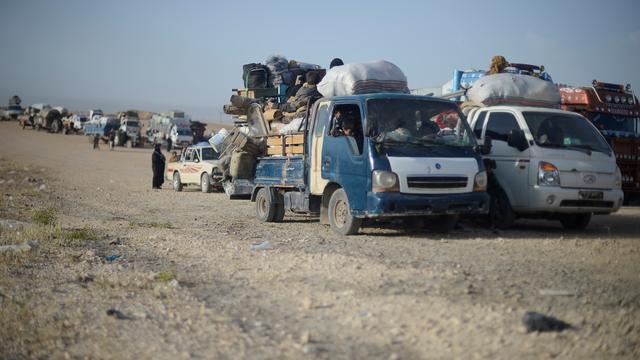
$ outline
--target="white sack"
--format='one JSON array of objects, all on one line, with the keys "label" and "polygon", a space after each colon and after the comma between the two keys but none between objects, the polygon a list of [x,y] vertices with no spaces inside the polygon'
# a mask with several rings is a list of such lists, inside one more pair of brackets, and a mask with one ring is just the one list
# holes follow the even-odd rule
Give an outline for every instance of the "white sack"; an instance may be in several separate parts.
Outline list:
[{"label": "white sack", "polygon": [[342,96],[368,93],[391,92],[409,93],[406,76],[397,66],[387,61],[381,60],[371,62],[347,64],[346,65],[338,66],[328,70],[322,81],[317,86],[319,92],[325,97]]},{"label": "white sack", "polygon": [[467,93],[468,99],[479,106],[488,106],[504,104],[528,106],[558,107],[560,103],[560,94],[556,85],[550,81],[546,81],[532,76],[506,73],[501,73],[492,75],[485,76],[476,81]]},{"label": "white sack", "polygon": [[303,118],[295,118],[288,124],[283,127],[283,128],[279,130],[279,134],[288,134],[300,132],[300,130],[299,130],[303,123]]}]

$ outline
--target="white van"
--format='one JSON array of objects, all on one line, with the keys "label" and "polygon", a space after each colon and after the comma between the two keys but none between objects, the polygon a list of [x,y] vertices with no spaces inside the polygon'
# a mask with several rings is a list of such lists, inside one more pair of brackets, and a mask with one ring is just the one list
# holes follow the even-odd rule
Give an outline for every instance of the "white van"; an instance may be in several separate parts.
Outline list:
[{"label": "white van", "polygon": [[493,106],[495,107],[473,108],[467,115],[472,128],[480,143],[491,142],[491,152],[484,157],[496,165],[490,178],[490,192],[492,196],[492,221],[495,226],[505,228],[511,226],[516,218],[521,217],[560,220],[565,229],[583,229],[587,227],[592,215],[607,214],[617,211],[623,203],[623,193],[621,189],[621,173],[616,164],[616,158],[611,148],[599,131],[585,118],[575,113],[545,108],[510,106]]}]

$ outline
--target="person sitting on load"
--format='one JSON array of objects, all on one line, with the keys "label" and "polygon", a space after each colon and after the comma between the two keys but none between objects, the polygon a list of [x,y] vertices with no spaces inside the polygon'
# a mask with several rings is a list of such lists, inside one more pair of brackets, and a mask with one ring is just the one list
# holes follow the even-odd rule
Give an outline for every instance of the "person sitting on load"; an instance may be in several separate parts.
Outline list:
[{"label": "person sitting on load", "polygon": [[286,103],[278,104],[271,102],[267,105],[266,109],[278,109],[284,112],[295,112],[299,109],[307,105],[308,100],[313,97],[318,98],[323,96],[317,91],[317,86],[319,74],[313,70],[306,73],[306,81],[298,91],[295,96]]}]

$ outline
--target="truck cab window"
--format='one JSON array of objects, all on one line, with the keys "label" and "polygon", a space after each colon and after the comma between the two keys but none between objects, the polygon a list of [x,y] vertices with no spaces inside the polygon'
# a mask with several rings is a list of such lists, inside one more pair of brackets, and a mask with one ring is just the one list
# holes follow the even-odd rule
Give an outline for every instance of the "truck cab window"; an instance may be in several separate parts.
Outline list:
[{"label": "truck cab window", "polygon": [[332,135],[345,137],[355,155],[359,155],[362,154],[364,137],[360,112],[360,107],[355,104],[341,104],[334,107],[332,115]]},{"label": "truck cab window", "polygon": [[514,115],[510,113],[504,112],[493,112],[490,113],[485,134],[485,136],[490,136],[493,140],[504,141],[506,142],[511,131],[512,130],[520,128]]},{"label": "truck cab window", "polygon": [[473,132],[477,139],[481,139],[482,135],[482,131],[485,121],[486,115],[486,111],[483,111],[479,113],[478,118],[474,126]]}]

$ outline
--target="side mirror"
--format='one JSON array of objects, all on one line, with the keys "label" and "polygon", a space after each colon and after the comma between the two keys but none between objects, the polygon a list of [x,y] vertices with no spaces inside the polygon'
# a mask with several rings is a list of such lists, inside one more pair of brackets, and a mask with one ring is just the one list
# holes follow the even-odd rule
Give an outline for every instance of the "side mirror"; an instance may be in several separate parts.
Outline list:
[{"label": "side mirror", "polygon": [[479,146],[479,151],[481,155],[488,155],[491,153],[492,147],[492,138],[489,136],[485,135],[485,137],[482,145]]},{"label": "side mirror", "polygon": [[507,144],[511,147],[515,148],[522,152],[529,147],[528,143],[525,136],[523,129],[514,129],[511,130],[507,139]]}]

